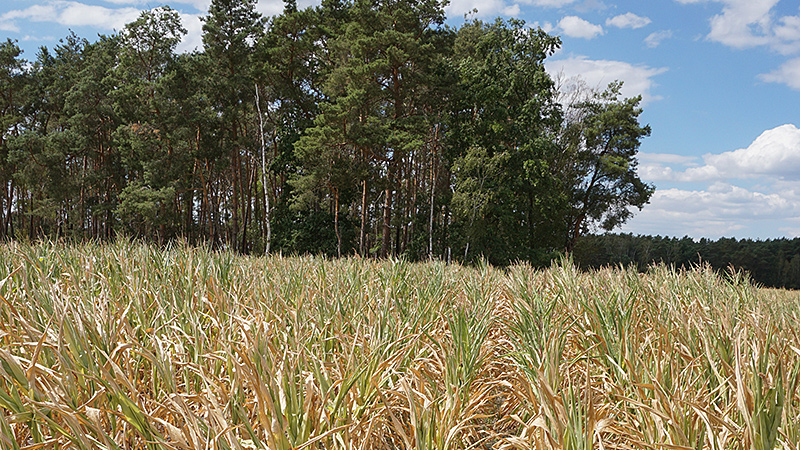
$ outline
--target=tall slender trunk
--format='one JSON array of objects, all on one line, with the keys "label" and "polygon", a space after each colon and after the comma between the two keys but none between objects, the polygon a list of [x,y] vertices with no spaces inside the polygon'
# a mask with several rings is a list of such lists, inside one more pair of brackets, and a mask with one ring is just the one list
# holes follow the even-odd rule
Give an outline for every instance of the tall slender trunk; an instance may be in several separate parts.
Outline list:
[{"label": "tall slender trunk", "polygon": [[434,223],[435,201],[436,174],[435,168],[431,172],[431,190],[430,203],[429,226],[429,249],[428,247],[429,254],[429,258],[432,259],[433,257],[433,229]]},{"label": "tall slender trunk", "polygon": [[428,250],[430,259],[433,259],[433,232],[435,208],[435,199],[438,164],[437,166],[436,152],[439,136],[439,124],[437,123],[434,128],[433,142],[431,148],[431,154],[430,169],[431,173],[430,182],[431,183],[430,196],[429,227],[428,234],[429,246]]},{"label": "tall slender trunk", "polygon": [[243,199],[245,202],[242,221],[242,234],[240,251],[247,253],[248,251],[247,230],[250,220],[252,212],[252,197],[253,181],[255,178],[255,168],[253,167],[252,169],[248,168],[247,173],[247,183],[246,196],[243,192]]},{"label": "tall slender trunk", "polygon": [[334,193],[335,209],[334,218],[335,232],[337,239],[337,256],[341,259],[342,253],[342,239],[339,227],[339,189],[334,187]]},{"label": "tall slender trunk", "polygon": [[5,190],[7,184],[4,180],[3,185],[3,198],[0,198],[0,238],[4,238],[6,235],[6,229],[5,210],[4,206],[6,197]]},{"label": "tall slender trunk", "polygon": [[32,214],[33,210],[34,195],[33,192],[30,192],[28,207],[29,213],[29,233],[28,237],[33,240],[35,237],[34,214]]},{"label": "tall slender trunk", "polygon": [[[214,233],[212,204],[209,193],[208,184],[205,179],[204,172],[204,167],[200,166],[198,161],[196,158],[195,164],[198,169],[198,173],[200,177],[200,184],[202,188],[201,215],[206,222],[207,228],[207,235],[210,239],[213,247],[215,237]],[[206,168],[208,165],[207,161],[204,161]],[[198,130],[198,140],[199,138],[199,128]]]},{"label": "tall slender trunk", "polygon": [[166,237],[166,225],[163,221],[165,220],[166,214],[166,209],[164,201],[159,201],[159,215],[160,221],[158,235],[159,245],[163,247]]},{"label": "tall slender trunk", "polygon": [[241,151],[238,145],[239,136],[238,131],[238,124],[234,123],[232,133],[232,142],[233,144],[231,166],[232,178],[232,210],[230,235],[229,235],[227,244],[235,250],[238,242],[240,219],[240,207],[241,175],[240,171],[241,161]]},{"label": "tall slender trunk", "polygon": [[237,147],[233,160],[233,165],[232,169],[233,175],[233,189],[232,223],[231,236],[228,243],[229,243],[235,251],[239,233],[239,216],[240,200],[239,196],[240,192],[240,176],[239,169],[240,163],[239,159],[240,153]]},{"label": "tall slender trunk", "polygon": [[390,186],[385,189],[385,198],[384,203],[382,236],[381,253],[381,257],[385,258],[387,256],[390,249],[391,233],[391,215],[392,197],[393,191],[391,187],[391,170],[390,172],[389,180]]},{"label": "tall slender trunk", "polygon": [[190,242],[194,242],[194,238],[192,235],[194,218],[193,214],[194,192],[191,188],[185,193],[184,198],[185,208],[186,208],[182,233],[186,239]]},{"label": "tall slender trunk", "polygon": [[10,181],[3,181],[3,191],[4,203],[0,207],[0,236],[4,237],[8,236],[8,216],[4,207],[8,207],[10,204],[10,198],[9,191]]},{"label": "tall slender trunk", "polygon": [[6,221],[6,236],[10,237],[14,235],[14,225],[12,213],[12,207],[14,199],[14,183],[12,179],[9,184],[8,196],[6,208],[7,208]]},{"label": "tall slender trunk", "polygon": [[361,218],[360,237],[359,250],[362,257],[365,256],[366,244],[366,220],[367,198],[367,183],[366,179],[362,181],[362,188],[361,211]]},{"label": "tall slender trunk", "polygon": [[265,143],[263,125],[263,118],[260,106],[259,91],[259,87],[256,82],[256,105],[259,118],[259,125],[261,148],[261,162],[262,184],[265,208],[264,218],[266,231],[265,246],[265,254],[270,254],[271,228],[270,216],[271,208],[267,180]]}]

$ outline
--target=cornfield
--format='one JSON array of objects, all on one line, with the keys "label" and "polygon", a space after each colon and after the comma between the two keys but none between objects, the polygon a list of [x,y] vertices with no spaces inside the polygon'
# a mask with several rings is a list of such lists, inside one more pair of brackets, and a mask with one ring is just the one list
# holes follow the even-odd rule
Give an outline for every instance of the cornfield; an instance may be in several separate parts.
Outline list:
[{"label": "cornfield", "polygon": [[795,292],[760,289],[736,272],[720,275],[703,266],[687,272],[654,265],[646,275],[621,268],[582,274],[565,260],[543,271],[521,264],[506,269],[428,263],[304,257],[249,257],[178,244],[165,249],[124,241],[112,244],[3,244],[0,248],[0,449],[76,448],[83,449],[572,449],[800,449],[800,296]]}]

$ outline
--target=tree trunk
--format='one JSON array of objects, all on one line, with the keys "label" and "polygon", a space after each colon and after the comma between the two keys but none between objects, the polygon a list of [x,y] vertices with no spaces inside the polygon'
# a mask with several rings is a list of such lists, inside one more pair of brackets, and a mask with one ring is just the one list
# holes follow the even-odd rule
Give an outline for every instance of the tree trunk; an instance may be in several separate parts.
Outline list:
[{"label": "tree trunk", "polygon": [[341,259],[342,253],[342,240],[339,227],[339,189],[335,187],[334,192],[335,209],[334,218],[335,232],[337,239],[337,256]]},{"label": "tree trunk", "polygon": [[578,217],[573,225],[572,234],[569,239],[565,248],[565,253],[572,253],[575,247],[580,236],[580,230],[587,214],[581,213]]},{"label": "tree trunk", "polygon": [[382,240],[380,257],[384,258],[387,257],[390,249],[391,233],[391,213],[392,197],[393,191],[391,187],[387,187],[385,191],[385,195],[383,217]]},{"label": "tree trunk", "polygon": [[367,183],[366,179],[362,181],[362,188],[361,211],[361,217],[360,238],[359,247],[360,253],[362,257],[366,255],[366,220],[367,198]]},{"label": "tree trunk", "polygon": [[247,228],[249,224],[252,211],[252,194],[254,175],[254,167],[253,170],[248,168],[247,173],[247,185],[246,196],[243,195],[244,199],[246,202],[244,207],[243,216],[242,235],[240,251],[246,254],[249,250],[247,238]]},{"label": "tree trunk", "polygon": [[266,231],[265,246],[265,255],[270,253],[271,232],[270,211],[271,208],[268,188],[266,166],[266,160],[265,143],[263,125],[263,117],[260,106],[259,91],[259,87],[256,83],[256,104],[259,117],[259,131],[261,146],[261,161],[262,183],[264,198],[265,211],[264,212],[264,218]]},{"label": "tree trunk", "polygon": [[8,218],[4,206],[9,205],[10,203],[10,196],[8,192],[10,182],[3,181],[3,189],[4,203],[0,205],[0,237],[5,238],[8,234]]},{"label": "tree trunk", "polygon": [[429,226],[429,249],[428,247],[429,254],[429,258],[433,260],[433,227],[434,223],[435,203],[436,172],[435,165],[431,171],[431,190],[430,203]]}]

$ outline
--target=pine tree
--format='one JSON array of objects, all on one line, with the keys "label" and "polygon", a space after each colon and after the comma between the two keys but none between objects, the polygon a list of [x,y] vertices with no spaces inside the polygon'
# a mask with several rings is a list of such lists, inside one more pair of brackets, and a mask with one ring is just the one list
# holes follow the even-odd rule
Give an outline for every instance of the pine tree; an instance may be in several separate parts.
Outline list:
[{"label": "pine tree", "polygon": [[248,251],[248,225],[251,218],[256,178],[254,169],[259,141],[256,135],[253,115],[256,84],[253,75],[253,47],[261,38],[264,32],[265,21],[255,9],[256,0],[213,0],[209,8],[209,14],[204,18],[203,33],[204,53],[210,73],[206,74],[210,79],[208,95],[212,98],[219,117],[217,125],[221,147],[227,155],[226,168],[231,185],[230,204],[225,207],[231,218],[227,241],[233,249]]}]

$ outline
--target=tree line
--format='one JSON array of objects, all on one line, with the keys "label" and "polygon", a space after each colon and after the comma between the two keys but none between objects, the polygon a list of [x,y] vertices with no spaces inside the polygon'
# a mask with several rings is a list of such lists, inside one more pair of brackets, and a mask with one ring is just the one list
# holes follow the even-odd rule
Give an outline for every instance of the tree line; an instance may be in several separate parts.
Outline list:
[{"label": "tree line", "polygon": [[615,229],[648,201],[654,189],[638,177],[636,151],[651,129],[639,123],[641,98],[621,98],[619,82],[591,92],[560,87],[544,70],[544,61],[560,47],[560,39],[516,20],[467,20],[457,28],[445,24],[444,2],[433,0],[324,0],[320,6],[298,10],[295,1],[286,1],[283,14],[265,19],[255,10],[255,0],[213,0],[203,21],[202,50],[179,54],[175,49],[186,32],[176,11],[164,6],[146,11],[124,29],[91,42],[72,33],[52,49],[41,47],[33,61],[25,61],[15,41],[0,43],[0,238],[112,239],[122,235],[163,243],[178,238],[242,252],[287,252],[468,260],[482,257],[497,265],[523,259],[541,264],[560,252],[572,250],[588,229]]},{"label": "tree line", "polygon": [[597,234],[585,236],[576,247],[572,255],[575,263],[585,269],[595,269],[606,266],[634,266],[641,271],[646,271],[649,265],[661,263],[681,268],[688,268],[702,264],[707,264],[717,271],[737,270],[747,272],[753,281],[763,286],[781,288],[800,289],[800,238],[759,240],[727,238],[717,240],[668,237],[625,234]]}]

